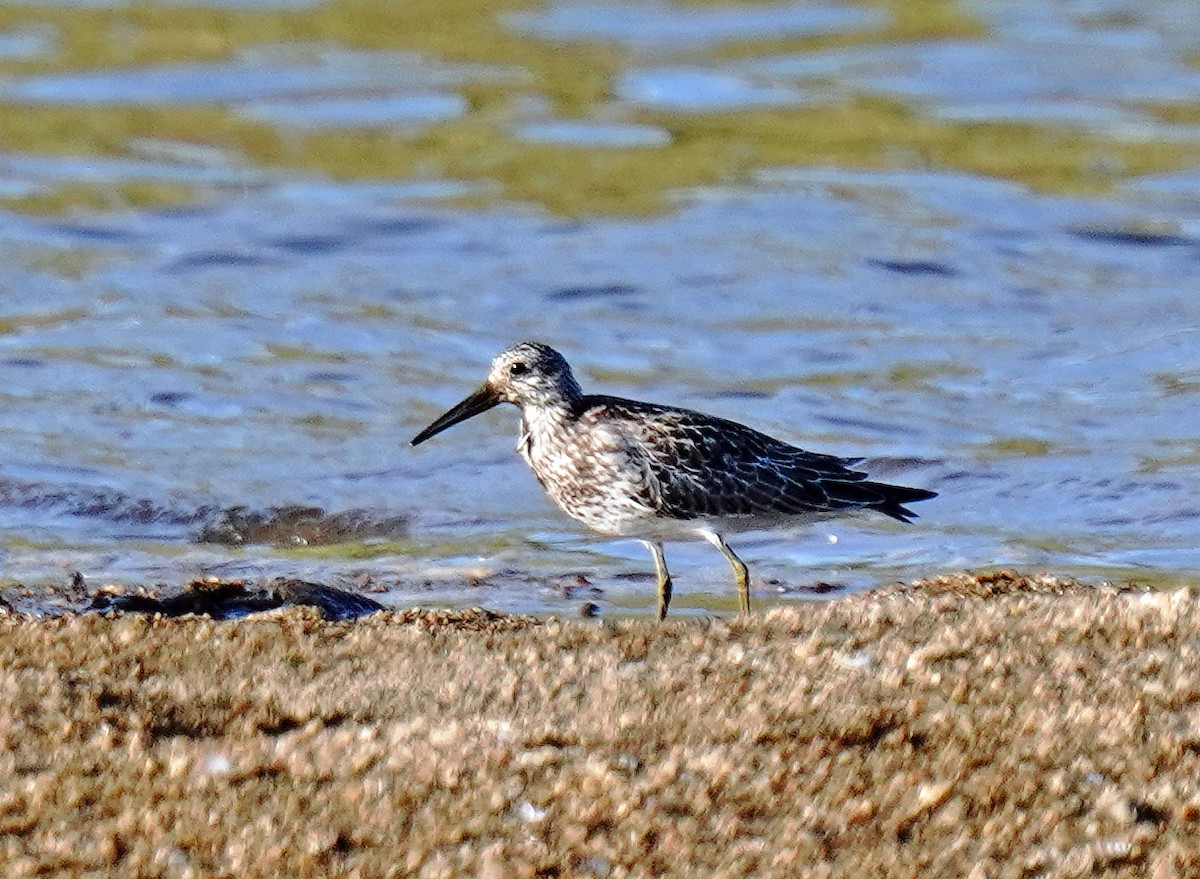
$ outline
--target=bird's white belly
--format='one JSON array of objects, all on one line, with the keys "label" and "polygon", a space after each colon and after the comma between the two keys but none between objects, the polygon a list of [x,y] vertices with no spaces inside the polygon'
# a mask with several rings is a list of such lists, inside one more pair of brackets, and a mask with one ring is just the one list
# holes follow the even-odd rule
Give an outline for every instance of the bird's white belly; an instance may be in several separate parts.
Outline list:
[{"label": "bird's white belly", "polygon": [[518,448],[551,499],[567,514],[596,531],[615,536],[634,536],[657,521],[656,510],[649,500],[645,473],[631,461],[630,454],[611,438],[593,431],[585,443],[575,442],[560,432],[543,433],[527,429]]},{"label": "bird's white belly", "polygon": [[683,541],[703,537],[705,533],[731,534],[748,531],[762,531],[780,528],[793,528],[832,518],[839,514],[781,515],[768,516],[711,516],[686,519],[655,517],[628,520],[619,531],[609,532],[616,535],[646,540],[669,541]]}]

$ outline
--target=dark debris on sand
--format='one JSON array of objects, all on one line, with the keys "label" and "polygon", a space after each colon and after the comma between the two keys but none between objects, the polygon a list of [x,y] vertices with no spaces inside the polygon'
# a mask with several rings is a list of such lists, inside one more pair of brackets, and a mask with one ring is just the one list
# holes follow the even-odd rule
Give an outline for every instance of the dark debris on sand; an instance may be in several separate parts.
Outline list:
[{"label": "dark debris on sand", "polygon": [[383,605],[366,596],[329,586],[295,579],[279,578],[266,588],[251,587],[240,581],[195,580],[180,593],[163,596],[140,593],[100,591],[93,598],[88,610],[161,615],[168,618],[189,615],[203,615],[218,619],[234,619],[287,606],[308,606],[316,608],[326,620],[349,620],[383,610]]}]

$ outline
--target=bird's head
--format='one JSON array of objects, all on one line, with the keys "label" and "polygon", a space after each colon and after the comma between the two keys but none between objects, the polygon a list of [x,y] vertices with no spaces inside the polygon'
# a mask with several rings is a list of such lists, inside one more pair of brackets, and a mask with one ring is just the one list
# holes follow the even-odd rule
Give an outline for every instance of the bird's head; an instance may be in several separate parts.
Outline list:
[{"label": "bird's head", "polygon": [[508,348],[493,359],[486,381],[478,390],[437,419],[411,441],[416,445],[452,426],[504,402],[511,403],[524,409],[553,408],[572,405],[582,394],[566,360],[553,348],[538,342],[522,342]]}]

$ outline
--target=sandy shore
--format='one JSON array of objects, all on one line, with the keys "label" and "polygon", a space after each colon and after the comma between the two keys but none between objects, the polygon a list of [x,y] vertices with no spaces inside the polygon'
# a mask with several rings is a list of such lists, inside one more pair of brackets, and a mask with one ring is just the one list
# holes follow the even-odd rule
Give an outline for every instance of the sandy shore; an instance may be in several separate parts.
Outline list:
[{"label": "sandy shore", "polygon": [[738,619],[654,622],[552,621],[468,611],[395,611],[337,624],[295,607],[235,622],[92,614],[45,620],[0,615],[0,875],[105,877],[578,876],[974,877],[1200,875],[1200,599],[1193,591],[1148,592],[997,575],[943,579]]}]

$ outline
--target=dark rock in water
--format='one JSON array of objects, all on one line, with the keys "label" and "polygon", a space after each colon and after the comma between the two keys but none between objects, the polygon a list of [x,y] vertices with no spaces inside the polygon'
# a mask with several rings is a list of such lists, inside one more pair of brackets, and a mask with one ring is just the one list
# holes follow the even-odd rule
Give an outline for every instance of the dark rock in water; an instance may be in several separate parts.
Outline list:
[{"label": "dark rock in water", "polygon": [[223,620],[243,618],[248,615],[286,606],[315,606],[326,620],[346,620],[353,619],[384,609],[382,605],[372,599],[333,587],[296,580],[279,579],[268,588],[249,588],[242,582],[222,582],[194,581],[182,592],[176,595],[161,597],[139,594],[123,594],[103,593],[96,595],[88,609],[94,611],[115,611],[125,613],[161,614],[166,617],[178,617],[191,614],[204,615]]},{"label": "dark rock in water", "polygon": [[274,593],[283,604],[312,606],[318,608],[327,620],[346,620],[358,618],[384,609],[383,605],[366,596],[329,586],[293,579],[281,579],[273,581],[272,588]]},{"label": "dark rock in water", "polygon": [[215,619],[228,619],[279,607],[284,603],[267,590],[248,589],[242,582],[223,582],[193,581],[181,593],[162,597],[143,594],[98,593],[93,599],[90,610],[132,613],[159,614],[168,617],[177,617],[191,614],[211,616]]}]

